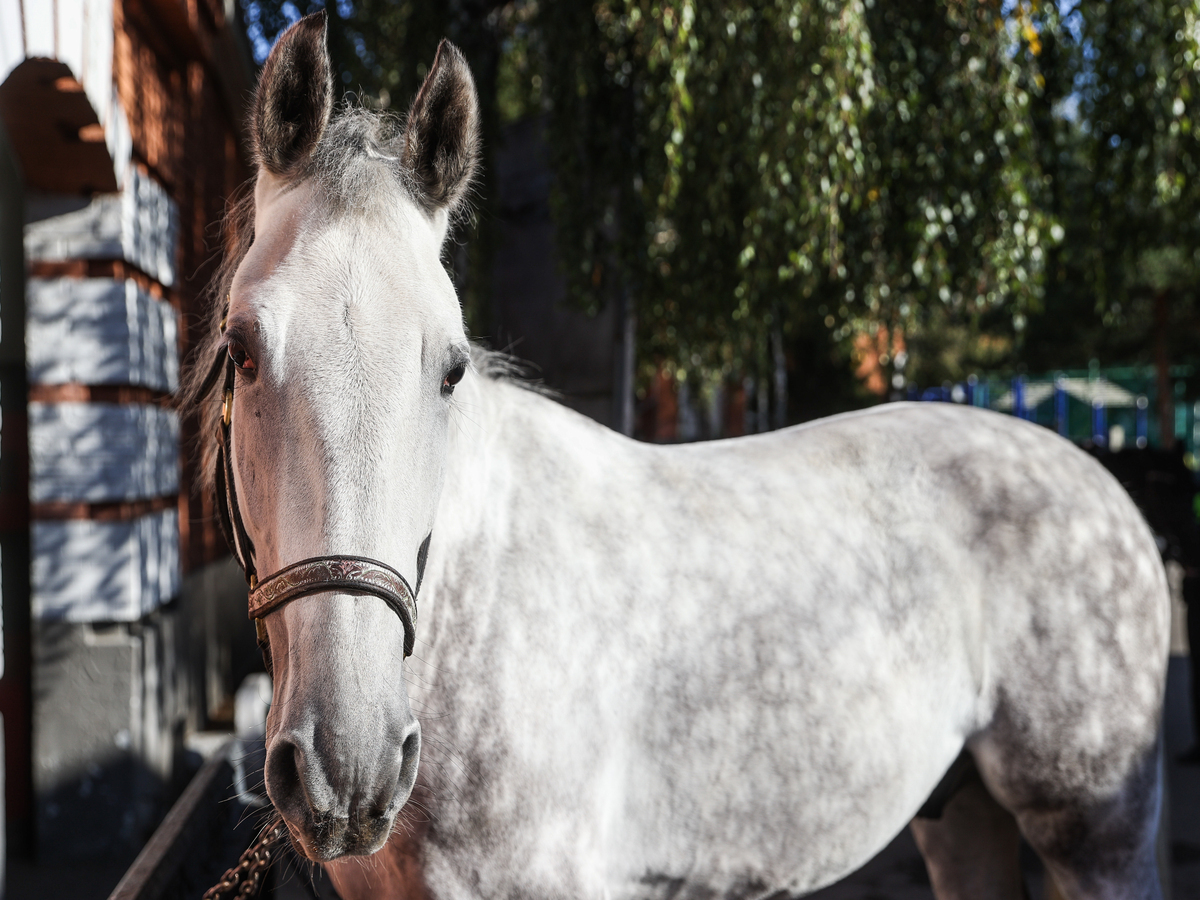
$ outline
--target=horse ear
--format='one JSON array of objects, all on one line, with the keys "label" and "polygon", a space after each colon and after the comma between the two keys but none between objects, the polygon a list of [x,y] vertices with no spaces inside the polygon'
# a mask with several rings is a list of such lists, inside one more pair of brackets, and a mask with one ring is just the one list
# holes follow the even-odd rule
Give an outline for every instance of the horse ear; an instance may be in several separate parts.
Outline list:
[{"label": "horse ear", "polygon": [[330,118],[333,102],[333,86],[330,61],[326,48],[326,13],[322,11],[302,18],[294,24],[278,39],[263,68],[254,97],[251,128],[254,154],[258,164],[277,176],[291,177],[297,174],[321,138]]},{"label": "horse ear", "polygon": [[479,112],[475,86],[468,66],[461,52],[444,38],[439,46],[432,66],[410,109],[405,128],[403,163],[412,175],[421,194],[420,199],[429,211],[452,213],[469,188],[478,164],[480,139]]}]

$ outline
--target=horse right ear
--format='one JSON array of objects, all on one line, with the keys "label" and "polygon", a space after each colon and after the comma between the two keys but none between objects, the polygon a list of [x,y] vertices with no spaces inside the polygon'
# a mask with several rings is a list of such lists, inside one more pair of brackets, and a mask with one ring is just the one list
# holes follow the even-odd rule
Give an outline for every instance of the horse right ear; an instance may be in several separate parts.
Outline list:
[{"label": "horse right ear", "polygon": [[254,98],[251,125],[254,156],[259,165],[277,176],[288,178],[297,175],[320,140],[329,121],[333,104],[333,86],[330,61],[326,48],[326,13],[322,11],[303,18],[288,28],[276,43],[263,67]]}]

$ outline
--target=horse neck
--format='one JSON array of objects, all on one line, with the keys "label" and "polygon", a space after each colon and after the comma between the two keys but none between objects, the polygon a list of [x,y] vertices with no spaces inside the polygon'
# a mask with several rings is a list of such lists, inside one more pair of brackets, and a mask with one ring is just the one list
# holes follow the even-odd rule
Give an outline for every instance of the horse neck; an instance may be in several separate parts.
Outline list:
[{"label": "horse neck", "polygon": [[589,442],[603,443],[622,438],[579,417],[551,399],[508,380],[477,376],[463,382],[454,399],[456,407],[451,419],[446,472],[419,604],[418,645],[413,664],[421,665],[421,657],[430,667],[430,677],[482,622],[487,622],[493,604],[520,602],[520,592],[499,581],[497,555],[511,551],[512,521],[521,514],[517,500],[528,504],[530,495],[552,469],[573,466],[578,454],[589,453]]},{"label": "horse neck", "polygon": [[445,478],[435,527],[440,538],[445,531],[445,549],[464,550],[486,531],[489,510],[494,510],[509,500],[506,480],[498,475],[511,469],[514,463],[536,448],[519,446],[527,430],[528,400],[545,400],[513,383],[480,375],[461,385],[451,418]]},{"label": "horse neck", "polygon": [[505,520],[518,470],[537,464],[538,441],[525,439],[530,422],[538,417],[529,407],[554,403],[512,383],[478,375],[461,384],[454,398],[455,408],[451,416],[445,476],[419,606],[418,640],[432,658],[450,648],[463,615],[479,616],[487,612],[479,606],[492,600],[496,593],[489,584],[492,570],[486,559],[495,546],[494,523]]}]

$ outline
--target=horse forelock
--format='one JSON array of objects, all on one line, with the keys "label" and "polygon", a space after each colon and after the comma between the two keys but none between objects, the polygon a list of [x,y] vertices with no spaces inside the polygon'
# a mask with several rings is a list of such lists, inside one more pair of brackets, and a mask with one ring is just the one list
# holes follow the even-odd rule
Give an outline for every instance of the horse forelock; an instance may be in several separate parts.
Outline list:
[{"label": "horse forelock", "polygon": [[[330,122],[307,162],[304,174],[315,181],[322,198],[332,211],[362,214],[380,203],[391,203],[396,190],[402,191],[402,197],[424,211],[429,208],[424,188],[413,171],[402,163],[407,139],[404,120],[392,112],[369,109],[352,100],[342,105]],[[461,200],[448,209],[452,225],[469,220],[473,210],[469,201],[472,188],[468,187]]]}]

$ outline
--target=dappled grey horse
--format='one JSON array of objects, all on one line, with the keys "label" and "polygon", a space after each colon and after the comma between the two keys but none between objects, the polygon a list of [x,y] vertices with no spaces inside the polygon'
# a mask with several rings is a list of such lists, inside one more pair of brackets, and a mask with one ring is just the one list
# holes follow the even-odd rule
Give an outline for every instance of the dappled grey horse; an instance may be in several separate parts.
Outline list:
[{"label": "dappled grey horse", "polygon": [[939,898],[1020,897],[1016,847],[1023,834],[1069,898],[1158,898],[1153,846],[1161,792],[1156,740],[1168,641],[1167,587],[1151,534],[1121,487],[1090,458],[1047,430],[1013,418],[949,405],[894,405],[737,440],[668,447],[633,442],[512,381],[500,359],[470,346],[440,252],[477,167],[478,117],[473,81],[459,52],[444,42],[404,123],[359,108],[334,112],[323,19],[305,18],[282,36],[265,66],[252,110],[257,183],[234,229],[207,353],[226,379],[194,379],[193,393],[210,418],[217,483],[241,560],[256,577],[251,601],[275,674],[267,742],[266,788],[302,854],[325,865],[343,898],[747,898],[804,893],[843,877],[882,848],[912,819]]}]

